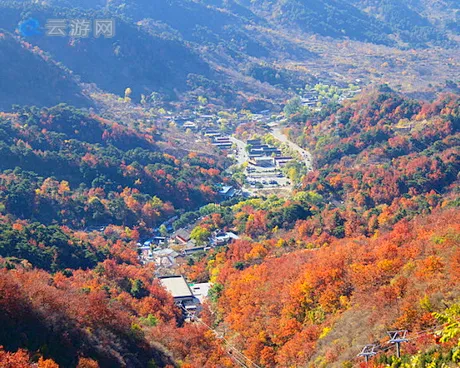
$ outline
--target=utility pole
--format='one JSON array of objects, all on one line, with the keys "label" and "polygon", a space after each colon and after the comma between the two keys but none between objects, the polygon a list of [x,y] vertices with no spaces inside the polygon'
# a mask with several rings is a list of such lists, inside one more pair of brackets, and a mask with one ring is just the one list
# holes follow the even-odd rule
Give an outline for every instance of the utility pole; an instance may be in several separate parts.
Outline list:
[{"label": "utility pole", "polygon": [[394,344],[396,345],[396,349],[397,357],[400,358],[401,356],[401,343],[403,343],[409,341],[406,337],[408,331],[406,330],[399,330],[395,331],[387,331],[388,336],[389,335],[390,339],[389,343]]},{"label": "utility pole", "polygon": [[377,346],[374,344],[369,344],[365,346],[364,346],[363,350],[357,355],[365,358],[366,363],[368,363],[370,358],[371,358],[377,354]]}]

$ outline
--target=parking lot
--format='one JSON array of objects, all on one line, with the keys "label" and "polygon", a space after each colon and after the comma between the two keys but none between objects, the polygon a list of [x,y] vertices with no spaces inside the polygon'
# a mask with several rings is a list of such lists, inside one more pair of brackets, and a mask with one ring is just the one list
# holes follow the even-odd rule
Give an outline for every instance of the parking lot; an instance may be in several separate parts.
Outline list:
[{"label": "parking lot", "polygon": [[273,167],[261,167],[249,165],[246,171],[246,175],[248,184],[252,187],[288,187],[290,184],[289,180],[284,175],[279,168]]}]

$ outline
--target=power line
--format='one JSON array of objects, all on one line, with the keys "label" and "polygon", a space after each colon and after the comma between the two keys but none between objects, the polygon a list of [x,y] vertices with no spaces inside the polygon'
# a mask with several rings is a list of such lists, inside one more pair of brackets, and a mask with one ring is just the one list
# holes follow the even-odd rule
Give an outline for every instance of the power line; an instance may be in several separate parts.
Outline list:
[{"label": "power line", "polygon": [[421,330],[417,332],[413,332],[410,334],[415,336],[409,338],[409,340],[413,340],[420,336],[430,333],[430,332],[450,324],[450,322],[445,322],[447,323],[440,324],[425,330]]},{"label": "power line", "polygon": [[230,343],[223,335],[221,335],[200,319],[196,317],[193,319],[195,320],[202,324],[215,334],[219,339],[223,340],[226,344],[228,346],[234,351],[247,361],[253,366],[257,368],[261,368],[242,353],[235,347],[232,345]]},{"label": "power line", "polygon": [[249,365],[257,368],[262,368],[259,366],[250,359],[240,351],[234,346],[230,344],[230,342],[222,335],[220,335],[214,330],[200,319],[197,318],[197,321],[201,323],[206,326],[209,330],[215,333],[218,338],[222,339],[225,343],[231,350],[235,352],[242,358],[251,364]]},{"label": "power line", "polygon": [[[224,336],[220,334],[192,313],[185,309],[183,305],[179,303],[179,305],[184,311],[189,318],[193,321],[197,321],[203,325],[209,330],[215,334],[217,338],[223,340],[230,349],[227,353],[231,359],[236,361],[244,368],[249,368],[253,367],[258,368],[262,368],[254,362],[245,355],[230,343]],[[247,362],[250,364],[249,366],[245,363]],[[232,352],[236,353],[235,356]]]},{"label": "power line", "polygon": [[231,352],[227,352],[227,353],[232,360],[236,362],[236,363],[244,368],[249,368],[242,359],[237,357],[238,356],[234,356]]},{"label": "power line", "polygon": [[388,336],[389,335],[390,339],[389,343],[395,345],[396,347],[396,353],[398,358],[402,357],[401,356],[401,344],[410,341],[406,338],[408,331],[406,330],[397,330],[395,331],[387,331]]},{"label": "power line", "polygon": [[[356,356],[365,358],[366,362],[372,357],[376,355],[381,352],[385,352],[393,348],[393,344],[397,344],[397,354],[399,358],[400,352],[398,345],[404,342],[408,342],[416,339],[428,334],[433,333],[437,330],[453,322],[445,322],[447,323],[439,324],[427,329],[416,332],[409,333],[410,337],[407,336],[408,332],[407,330],[390,331],[386,332],[390,335],[390,341],[387,342],[387,346],[376,345],[374,344],[365,345],[362,351]],[[455,322],[460,322],[460,320],[455,320]]]}]

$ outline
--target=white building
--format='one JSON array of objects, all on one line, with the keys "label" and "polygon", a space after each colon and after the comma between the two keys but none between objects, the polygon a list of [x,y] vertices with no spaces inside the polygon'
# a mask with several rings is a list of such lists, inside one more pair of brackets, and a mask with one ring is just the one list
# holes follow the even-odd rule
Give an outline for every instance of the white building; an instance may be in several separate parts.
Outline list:
[{"label": "white building", "polygon": [[201,302],[199,303],[203,303],[206,298],[208,297],[209,291],[213,284],[209,283],[198,283],[191,285],[191,288],[194,296]]}]

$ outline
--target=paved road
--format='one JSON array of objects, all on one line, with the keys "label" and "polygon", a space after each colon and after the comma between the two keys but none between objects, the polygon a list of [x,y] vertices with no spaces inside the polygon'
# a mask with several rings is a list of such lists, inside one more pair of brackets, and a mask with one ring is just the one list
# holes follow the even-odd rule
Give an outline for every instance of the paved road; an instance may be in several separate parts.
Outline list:
[{"label": "paved road", "polygon": [[313,169],[313,164],[312,157],[311,153],[297,145],[297,144],[291,141],[287,136],[283,134],[280,127],[278,126],[274,126],[273,125],[271,134],[278,140],[289,145],[289,147],[299,153],[302,158],[303,159],[308,170],[308,171],[312,171]]},{"label": "paved road", "polygon": [[236,156],[235,156],[238,165],[241,165],[248,161],[249,161],[249,156],[246,150],[246,148],[247,144],[244,142],[232,136],[230,136],[230,141],[235,144],[236,144],[238,148],[238,152]]}]

